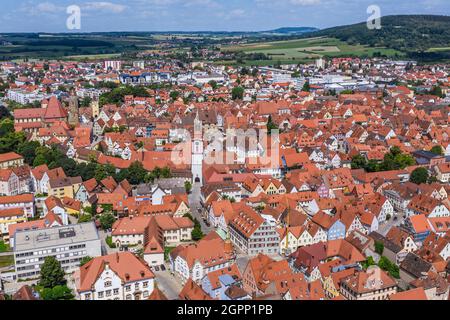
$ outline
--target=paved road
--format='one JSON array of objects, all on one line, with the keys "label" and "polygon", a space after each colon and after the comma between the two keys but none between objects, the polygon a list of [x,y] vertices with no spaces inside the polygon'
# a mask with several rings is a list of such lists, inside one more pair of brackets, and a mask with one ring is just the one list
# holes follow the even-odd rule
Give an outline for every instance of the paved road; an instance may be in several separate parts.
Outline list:
[{"label": "paved road", "polygon": [[92,143],[91,144],[90,148],[92,149],[99,143],[103,140],[103,137],[99,136],[96,136]]},{"label": "paved road", "polygon": [[11,282],[7,282],[5,281],[3,282],[4,286],[4,292],[7,294],[13,294],[19,290],[22,286],[26,285],[31,286],[38,283],[38,280],[34,280],[32,281]]},{"label": "paved road", "polygon": [[101,239],[102,255],[107,255],[119,252],[119,249],[117,248],[110,248],[106,242],[106,239],[108,235],[110,235],[109,233],[104,231],[105,230],[98,230],[100,238]]},{"label": "paved road", "polygon": [[166,264],[166,271],[155,271],[153,268],[153,271],[156,277],[156,282],[158,287],[166,296],[170,300],[178,300],[179,298],[178,296],[182,289],[181,282],[173,276],[171,274]]},{"label": "paved road", "polygon": [[207,234],[215,229],[211,226],[208,227],[205,223],[203,219],[203,216],[198,212],[199,208],[202,212],[204,209],[200,202],[201,196],[201,188],[199,184],[194,184],[192,190],[191,194],[189,194],[188,198],[191,211],[192,214],[194,218],[197,218],[201,225],[203,233]]},{"label": "paved road", "polygon": [[[378,233],[383,234],[381,235],[386,236],[390,229],[394,226],[399,226],[404,223],[405,218],[403,218],[403,214],[399,213],[395,213],[393,217],[387,222],[379,226]],[[397,220],[394,220],[394,217],[397,217]]]}]

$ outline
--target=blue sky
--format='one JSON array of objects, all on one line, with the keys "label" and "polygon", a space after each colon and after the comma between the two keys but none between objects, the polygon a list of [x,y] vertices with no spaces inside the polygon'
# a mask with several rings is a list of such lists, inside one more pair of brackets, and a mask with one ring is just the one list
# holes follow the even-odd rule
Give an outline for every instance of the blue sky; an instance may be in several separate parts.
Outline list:
[{"label": "blue sky", "polygon": [[66,8],[70,5],[77,5],[82,9],[81,32],[106,31],[196,31],[200,30],[223,31],[258,31],[290,26],[310,26],[322,28],[365,21],[368,16],[366,11],[368,6],[374,4],[380,6],[382,15],[401,14],[437,14],[450,15],[450,0],[444,0],[117,0],[105,1],[83,0],[0,0],[0,32],[69,32],[66,28]]}]

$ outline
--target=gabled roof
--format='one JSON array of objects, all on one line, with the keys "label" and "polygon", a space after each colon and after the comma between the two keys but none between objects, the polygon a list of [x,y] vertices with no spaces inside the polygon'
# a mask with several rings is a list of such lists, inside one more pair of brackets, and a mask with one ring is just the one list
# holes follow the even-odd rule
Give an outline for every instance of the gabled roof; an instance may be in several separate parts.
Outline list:
[{"label": "gabled roof", "polygon": [[57,96],[52,96],[50,99],[47,107],[44,114],[44,119],[48,120],[55,119],[65,118],[69,116],[68,115],[67,111],[63,108],[61,102],[55,97]]},{"label": "gabled roof", "polygon": [[174,261],[179,256],[185,261],[190,269],[198,262],[205,267],[211,267],[229,262],[231,259],[231,253],[226,251],[225,243],[215,231],[211,232],[204,238],[197,243],[185,246],[181,245],[174,249],[170,255]]},{"label": "gabled roof", "polygon": [[80,268],[80,282],[77,290],[80,292],[87,291],[91,291],[93,286],[102,272],[104,271],[107,265],[124,283],[129,283],[148,279],[152,279],[155,277],[153,273],[143,260],[138,258],[130,252],[123,252],[119,253],[116,253],[101,257],[97,257],[81,267]]},{"label": "gabled roof", "polygon": [[199,286],[190,278],[188,280],[181,291],[179,295],[180,300],[198,300],[196,301],[205,300],[215,300],[212,298]]},{"label": "gabled roof", "polygon": [[156,301],[160,300],[158,301],[168,300],[168,299],[162,291],[157,287],[155,287],[153,291],[150,295],[148,299],[149,300]]}]

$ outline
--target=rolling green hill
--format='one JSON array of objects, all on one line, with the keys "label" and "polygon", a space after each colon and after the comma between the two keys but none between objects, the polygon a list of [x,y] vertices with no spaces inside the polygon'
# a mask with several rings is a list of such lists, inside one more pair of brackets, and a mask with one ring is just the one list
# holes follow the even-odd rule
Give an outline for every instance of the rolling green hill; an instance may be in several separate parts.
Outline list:
[{"label": "rolling green hill", "polygon": [[279,34],[284,35],[291,35],[308,33],[316,31],[320,31],[319,30],[318,28],[310,27],[282,27],[284,28],[279,28],[274,30],[266,31],[265,33]]},{"label": "rolling green hill", "polygon": [[335,27],[322,30],[308,34],[308,37],[317,36],[323,36],[336,38],[351,44],[358,44],[367,45],[371,47],[385,47],[407,53],[410,57],[437,58],[450,58],[450,16],[424,15],[399,15],[395,16],[387,16],[381,18],[381,24],[382,28],[379,30],[371,30],[367,28],[366,22],[351,25]]}]

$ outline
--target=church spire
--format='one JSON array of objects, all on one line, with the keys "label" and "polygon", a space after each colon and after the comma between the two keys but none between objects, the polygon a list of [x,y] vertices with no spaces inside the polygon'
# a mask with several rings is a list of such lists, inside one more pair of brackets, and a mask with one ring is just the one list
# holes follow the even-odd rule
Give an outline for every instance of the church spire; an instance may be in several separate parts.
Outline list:
[{"label": "church spire", "polygon": [[201,140],[202,136],[202,122],[200,119],[199,115],[199,111],[197,108],[196,115],[196,116],[194,120],[194,139],[199,140]]}]

